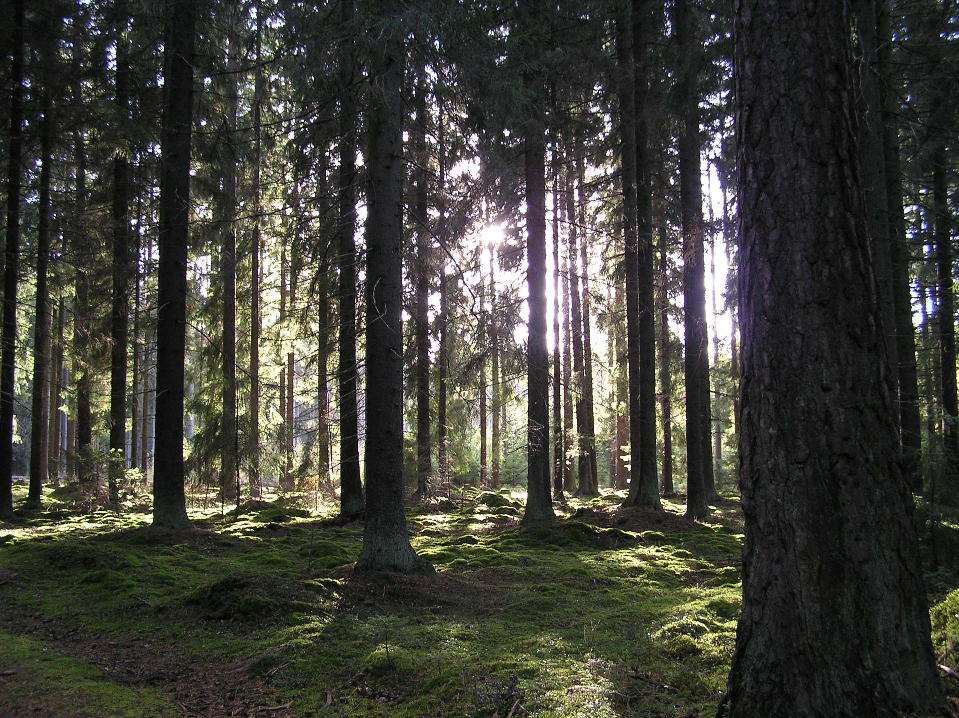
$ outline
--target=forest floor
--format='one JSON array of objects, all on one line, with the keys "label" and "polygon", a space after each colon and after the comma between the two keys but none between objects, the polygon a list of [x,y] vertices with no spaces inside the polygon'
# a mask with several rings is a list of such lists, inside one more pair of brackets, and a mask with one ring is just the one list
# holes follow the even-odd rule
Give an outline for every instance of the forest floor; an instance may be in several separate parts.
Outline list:
[{"label": "forest floor", "polygon": [[[196,531],[180,533],[152,530],[144,506],[128,504],[122,512],[80,510],[74,501],[48,496],[44,509],[0,526],[0,715],[57,717],[258,716],[262,717],[355,716],[501,718],[525,716],[693,717],[713,715],[729,668],[740,604],[741,511],[733,497],[721,501],[707,521],[693,524],[682,519],[682,504],[666,501],[666,513],[619,509],[623,494],[607,492],[591,500],[572,499],[553,526],[519,527],[523,497],[506,490],[435,501],[408,509],[413,545],[438,570],[435,577],[368,576],[352,572],[362,538],[362,523],[339,525],[322,511],[306,510],[293,498],[247,503],[230,512],[192,510]],[[959,641],[959,523],[939,517],[934,542],[940,560],[936,571],[927,571],[937,650],[954,667],[959,656],[947,653],[949,639]],[[945,678],[954,703],[959,682]]]}]

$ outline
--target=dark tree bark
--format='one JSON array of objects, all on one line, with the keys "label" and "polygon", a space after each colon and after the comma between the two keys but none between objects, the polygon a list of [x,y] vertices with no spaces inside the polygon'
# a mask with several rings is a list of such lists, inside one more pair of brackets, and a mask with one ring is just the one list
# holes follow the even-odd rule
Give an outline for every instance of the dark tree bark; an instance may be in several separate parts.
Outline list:
[{"label": "dark tree bark", "polygon": [[64,340],[65,318],[64,303],[62,297],[54,302],[54,314],[57,328],[50,354],[51,358],[50,378],[49,415],[49,474],[53,484],[58,486],[62,467],[61,445],[63,438],[62,426],[64,417],[63,412],[63,390],[65,382],[63,378],[64,360]]},{"label": "dark tree bark", "polygon": [[490,404],[491,424],[490,450],[492,457],[490,463],[490,480],[492,489],[498,489],[500,484],[501,421],[502,387],[500,352],[498,325],[498,318],[495,247],[490,247],[490,299],[491,309],[489,331],[491,358],[491,400]]},{"label": "dark tree bark", "polygon": [[575,192],[572,177],[567,175],[565,188],[566,220],[569,230],[567,236],[567,252],[570,270],[569,278],[572,316],[571,320],[572,330],[573,362],[577,435],[577,473],[578,483],[576,494],[580,496],[598,496],[598,490],[595,486],[590,451],[592,438],[587,414],[586,383],[584,348],[582,294],[580,286],[582,274],[579,261],[579,231],[575,203]]},{"label": "dark tree bark", "polygon": [[191,142],[192,132],[193,61],[197,7],[191,0],[166,0],[166,11],[163,132],[161,143],[161,173],[158,292],[155,457],[154,484],[154,526],[183,531],[192,527],[186,513],[183,448],[187,270],[189,235]]},{"label": "dark tree bark", "polygon": [[20,239],[20,217],[23,133],[24,62],[26,42],[25,35],[25,0],[15,0],[13,16],[12,64],[10,78],[10,129],[7,160],[7,203],[4,260],[4,284],[2,326],[2,348],[0,352],[0,520],[13,519],[12,481],[13,463],[13,434],[17,321],[16,316]]},{"label": "dark tree bark", "polygon": [[561,305],[560,270],[559,213],[560,206],[559,197],[559,166],[557,149],[554,145],[553,151],[552,215],[553,263],[553,336],[552,369],[553,431],[553,450],[552,473],[553,499],[557,501],[565,501],[563,473],[565,464],[565,445],[562,421],[563,412],[562,393],[561,330],[560,318],[562,309]]},{"label": "dark tree bark", "polygon": [[367,415],[365,456],[366,478],[366,521],[362,549],[355,568],[361,571],[391,571],[403,573],[433,573],[432,566],[416,554],[411,545],[404,511],[403,440],[402,243],[403,226],[402,193],[405,168],[403,152],[403,112],[401,99],[404,55],[399,4],[397,0],[381,0],[377,17],[379,37],[371,68],[372,87],[369,110],[368,185],[367,251],[366,316]]},{"label": "dark tree bark", "polygon": [[668,233],[661,230],[659,253],[659,285],[657,289],[657,307],[660,329],[659,344],[660,380],[661,392],[660,399],[661,419],[663,434],[661,485],[662,496],[671,498],[676,495],[673,478],[672,413],[672,344],[669,324],[668,275]]},{"label": "dark tree bark", "polygon": [[[617,22],[616,51],[619,76],[618,84],[620,119],[622,126],[622,180],[624,192],[624,224],[626,288],[627,349],[631,467],[629,495],[623,504],[661,510],[656,473],[655,383],[655,347],[652,296],[651,216],[648,192],[648,167],[645,130],[641,132],[637,122],[645,126],[645,108],[637,105],[637,89],[644,91],[646,86],[645,75],[637,79],[635,69],[637,53],[645,59],[645,45],[640,53],[634,46],[634,27],[642,27],[635,20],[632,0],[623,0]],[[638,67],[641,73],[645,72],[644,62]],[[641,209],[639,194],[644,194]]]},{"label": "dark tree bark", "polygon": [[586,459],[589,469],[593,491],[599,495],[599,484],[595,429],[593,367],[591,331],[591,310],[589,280],[588,246],[586,213],[584,148],[581,143],[576,156],[576,182],[579,199],[577,207],[577,222],[581,240],[579,244],[582,298],[581,303],[583,347],[584,368],[582,393],[584,404],[585,431],[580,433],[584,438]]},{"label": "dark tree bark", "polygon": [[416,74],[415,104],[416,116],[412,129],[414,140],[412,151],[413,158],[415,193],[413,213],[413,229],[416,240],[414,314],[413,319],[416,357],[415,364],[416,419],[416,468],[417,484],[416,495],[422,502],[428,497],[432,475],[432,451],[430,409],[430,328],[429,324],[430,262],[429,204],[427,135],[428,129],[426,69],[424,63],[420,62]]},{"label": "dark tree bark", "polygon": [[923,475],[920,468],[921,450],[921,424],[918,396],[918,377],[915,334],[909,272],[909,256],[903,207],[902,171],[899,154],[898,100],[891,86],[890,74],[892,70],[892,41],[890,1],[880,0],[878,28],[878,48],[880,94],[882,109],[882,135],[885,183],[892,278],[891,283],[898,365],[899,410],[901,440],[903,451],[903,473],[915,493],[922,490]]},{"label": "dark tree bark", "polygon": [[542,44],[541,29],[544,9],[540,0],[521,0],[518,9],[518,25],[522,56],[527,62],[522,80],[530,101],[522,130],[525,181],[527,252],[527,273],[529,320],[528,349],[528,497],[522,522],[526,524],[555,519],[551,497],[549,454],[549,357],[546,333],[546,185],[545,156],[546,152],[545,89],[541,72],[528,63]]},{"label": "dark tree bark", "polygon": [[37,256],[34,339],[34,358],[32,388],[31,438],[28,497],[24,508],[39,509],[42,502],[42,489],[48,478],[49,454],[49,393],[51,359],[50,354],[51,306],[48,287],[48,271],[50,255],[51,183],[52,147],[54,135],[53,103],[50,90],[43,90],[43,117],[41,125],[41,166],[39,184],[37,238]]},{"label": "dark tree bark", "polygon": [[710,434],[708,359],[705,288],[704,235],[702,203],[699,120],[698,63],[687,0],[677,0],[674,6],[673,23],[676,29],[676,41],[681,64],[679,71],[679,104],[680,131],[678,140],[683,244],[683,281],[685,344],[684,367],[686,394],[687,519],[696,520],[708,516],[707,502],[715,499],[715,490],[708,478],[712,476]]},{"label": "dark tree bark", "polygon": [[[75,271],[73,314],[74,324],[73,354],[75,398],[75,442],[70,442],[74,452],[74,466],[78,482],[85,493],[92,493],[96,488],[96,474],[94,464],[91,397],[92,349],[92,337],[93,321],[91,305],[91,268],[89,263],[94,252],[91,230],[87,225],[88,194],[87,183],[87,161],[85,139],[85,128],[76,125],[74,132],[75,180],[75,221],[72,245]],[[74,102],[83,105],[82,85],[78,80],[74,87]],[[80,43],[74,43],[73,60],[78,67],[82,64]]]},{"label": "dark tree bark", "polygon": [[571,492],[575,490],[575,475],[573,469],[573,463],[569,455],[569,448],[573,433],[574,409],[572,386],[572,350],[570,337],[572,332],[571,323],[570,268],[567,254],[563,253],[561,277],[563,328],[563,335],[565,339],[563,346],[562,364],[563,420],[562,426],[563,431],[562,480],[566,491]]},{"label": "dark tree bark", "polygon": [[[439,314],[437,319],[439,338],[437,357],[438,368],[437,373],[437,459],[440,484],[448,489],[450,476],[447,448],[447,418],[449,369],[448,352],[448,280],[445,259],[439,271]],[[437,98],[439,108],[438,135],[439,189],[438,209],[439,215],[439,232],[444,247],[446,245],[447,227],[447,214],[445,197],[446,185],[446,153],[445,128],[442,98]]]},{"label": "dark tree bark", "polygon": [[338,195],[339,211],[339,223],[336,240],[339,259],[338,295],[339,323],[337,384],[339,412],[340,446],[340,517],[357,517],[364,509],[364,498],[360,470],[358,414],[358,377],[356,351],[356,287],[357,281],[355,236],[356,220],[356,160],[358,115],[354,89],[354,47],[352,37],[355,10],[353,0],[341,0],[341,21],[345,29],[340,50],[340,130]]},{"label": "dark tree bark", "polygon": [[728,687],[720,712],[724,716],[897,716],[903,713],[932,715],[943,702],[929,635],[930,627],[908,487],[898,469],[898,434],[859,175],[848,3],[738,1],[735,28],[736,109],[739,142],[742,357],[742,431],[740,455],[745,532],[742,611]]},{"label": "dark tree bark", "polygon": [[[109,500],[112,506],[119,505],[119,486],[123,480],[126,464],[127,379],[129,340],[129,319],[132,231],[130,224],[130,203],[131,189],[130,166],[124,148],[120,148],[113,160],[113,201],[112,210],[113,230],[111,338],[111,375],[108,483]],[[127,23],[127,17],[122,17],[118,27],[114,99],[121,122],[128,122],[128,61],[126,44],[121,36]]]},{"label": "dark tree bark", "polygon": [[257,498],[261,495],[260,454],[261,443],[260,420],[261,389],[260,380],[260,340],[262,332],[261,300],[261,239],[262,217],[262,191],[261,182],[263,145],[262,130],[262,107],[265,100],[266,89],[261,62],[262,49],[261,30],[263,22],[261,7],[257,5],[255,37],[255,57],[257,66],[255,71],[253,110],[252,204],[253,212],[252,221],[250,321],[250,386],[249,409],[250,424],[249,451],[250,456],[249,491],[251,497]]},{"label": "dark tree bark", "polygon": [[652,213],[652,179],[649,119],[649,83],[653,74],[647,51],[651,12],[657,5],[647,0],[642,0],[633,7],[633,43],[632,52],[635,68],[636,140],[638,278],[640,366],[640,491],[635,496],[635,505],[661,510],[662,506],[657,493],[658,483],[657,471],[656,380],[656,363],[654,303],[655,283],[655,254]]},{"label": "dark tree bark", "polygon": [[488,335],[487,326],[489,316],[486,306],[486,281],[481,272],[480,277],[479,299],[480,313],[477,324],[477,345],[480,351],[479,364],[479,384],[478,391],[480,446],[479,469],[479,484],[483,489],[488,487],[489,468],[488,451],[488,430],[489,422],[488,399],[487,358]]},{"label": "dark tree bark", "polygon": [[236,325],[237,181],[238,160],[235,149],[238,113],[238,88],[237,75],[239,71],[238,32],[238,17],[234,10],[230,18],[230,31],[225,90],[227,107],[225,131],[221,141],[220,163],[223,172],[221,205],[222,223],[220,230],[221,238],[220,276],[222,296],[222,322],[221,385],[222,419],[220,437],[220,488],[223,498],[228,502],[239,500],[239,477],[237,469],[238,443],[237,420]]}]

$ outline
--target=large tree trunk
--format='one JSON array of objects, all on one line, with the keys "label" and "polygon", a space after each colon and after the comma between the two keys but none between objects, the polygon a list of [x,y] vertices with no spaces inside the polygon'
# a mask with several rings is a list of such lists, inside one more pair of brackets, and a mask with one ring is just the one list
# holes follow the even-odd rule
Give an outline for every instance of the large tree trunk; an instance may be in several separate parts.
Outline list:
[{"label": "large tree trunk", "polygon": [[382,0],[379,19],[381,35],[374,55],[371,72],[373,82],[369,112],[368,184],[366,313],[367,410],[365,460],[367,482],[366,521],[361,552],[356,564],[356,570],[432,573],[432,566],[416,554],[410,543],[404,507],[403,456],[403,351],[401,315],[403,300],[402,275],[402,193],[405,168],[402,130],[403,124],[401,95],[404,53],[397,0]]},{"label": "large tree trunk", "polygon": [[483,488],[488,488],[488,426],[489,422],[488,401],[488,385],[486,355],[488,340],[487,326],[489,315],[486,305],[486,280],[480,271],[480,280],[479,297],[480,313],[477,324],[477,345],[480,351],[478,396],[479,410],[480,454],[479,463],[479,485]]},{"label": "large tree trunk", "polygon": [[859,177],[848,4],[741,0],[737,7],[735,53],[741,218],[742,428],[740,455],[745,532],[742,612],[727,690],[720,711],[723,716],[898,716],[903,713],[933,715],[943,700],[931,646],[929,616],[913,524],[909,489],[899,471],[898,433]]},{"label": "large tree trunk", "polygon": [[[528,357],[528,495],[523,520],[525,524],[554,519],[549,464],[549,358],[546,333],[546,181],[545,162],[546,146],[545,89],[540,72],[528,65],[522,79],[530,100],[529,114],[522,129],[525,183],[527,247],[527,275],[529,318]],[[544,8],[539,0],[521,0],[518,9],[518,27],[522,45],[521,56],[528,61],[539,51],[540,33],[538,29],[543,19]]]},{"label": "large tree trunk", "polygon": [[341,0],[341,21],[345,27],[340,53],[340,109],[339,126],[340,132],[338,193],[339,221],[336,239],[339,261],[338,297],[339,321],[337,386],[339,412],[340,494],[340,517],[357,517],[364,509],[364,498],[360,472],[358,415],[358,377],[356,351],[356,305],[357,259],[355,243],[356,213],[356,134],[359,121],[354,89],[353,27],[354,0]]},{"label": "large tree trunk", "polygon": [[[645,56],[645,46],[640,53],[635,47],[634,27],[640,27],[635,18],[632,0],[623,0],[617,22],[616,51],[619,76],[618,86],[620,117],[623,137],[621,157],[624,195],[624,225],[626,288],[627,352],[629,398],[630,450],[630,490],[624,505],[645,507],[661,510],[656,473],[655,396],[655,347],[652,298],[651,253],[651,213],[645,204],[649,201],[648,168],[645,132],[640,132],[637,121],[645,126],[645,108],[637,106],[637,89],[646,90],[645,74],[638,79],[634,70],[637,55]],[[640,73],[645,73],[645,61],[639,67]],[[640,205],[640,193],[644,194],[642,209]],[[654,349],[650,359],[648,348]]]},{"label": "large tree trunk", "polygon": [[48,287],[48,269],[50,256],[51,184],[52,145],[54,135],[53,106],[50,90],[43,91],[43,117],[41,127],[41,166],[39,184],[37,237],[37,259],[34,340],[34,358],[32,388],[31,439],[29,477],[29,492],[24,508],[39,509],[42,502],[42,489],[48,478],[49,454],[49,414],[50,352],[51,306]]},{"label": "large tree trunk", "polygon": [[501,426],[502,386],[500,347],[499,342],[496,273],[496,252],[494,247],[490,247],[490,300],[491,308],[489,332],[491,359],[491,401],[490,405],[491,415],[491,425],[490,450],[492,457],[490,463],[490,480],[491,486],[494,490],[499,488],[500,482]]},{"label": "large tree trunk", "polygon": [[166,7],[164,110],[161,150],[161,173],[158,291],[156,406],[154,493],[154,526],[178,530],[192,528],[186,513],[183,448],[187,270],[189,234],[193,61],[197,9],[191,0],[167,0]]}]

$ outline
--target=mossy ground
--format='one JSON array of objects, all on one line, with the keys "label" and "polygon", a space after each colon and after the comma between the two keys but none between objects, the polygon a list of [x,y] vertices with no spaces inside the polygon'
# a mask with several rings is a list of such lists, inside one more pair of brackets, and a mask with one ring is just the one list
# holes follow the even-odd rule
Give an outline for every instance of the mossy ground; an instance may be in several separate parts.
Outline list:
[{"label": "mossy ground", "polygon": [[[245,504],[232,513],[194,512],[195,532],[175,533],[150,529],[146,512],[82,514],[51,499],[46,508],[0,529],[0,613],[0,675],[8,685],[0,711],[16,705],[33,715],[82,716],[89,704],[102,716],[254,715],[258,710],[274,716],[705,716],[713,713],[729,667],[740,603],[741,519],[736,501],[724,501],[707,521],[692,525],[681,518],[683,505],[666,502],[666,513],[617,509],[620,496],[610,494],[586,502],[573,499],[560,520],[551,526],[519,527],[523,499],[506,491],[408,509],[414,547],[438,569],[435,578],[354,575],[351,564],[360,551],[362,524],[339,525],[288,500]],[[954,594],[942,606],[942,637],[956,626],[948,621]]]}]

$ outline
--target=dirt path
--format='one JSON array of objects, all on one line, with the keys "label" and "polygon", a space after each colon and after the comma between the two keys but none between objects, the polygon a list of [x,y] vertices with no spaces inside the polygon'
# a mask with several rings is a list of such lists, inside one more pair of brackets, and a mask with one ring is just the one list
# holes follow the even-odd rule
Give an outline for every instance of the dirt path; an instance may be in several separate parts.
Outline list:
[{"label": "dirt path", "polygon": [[[69,683],[54,686],[37,671],[40,658],[25,658],[21,653],[11,657],[0,652],[0,716],[15,718],[26,716],[45,718],[88,718],[95,715],[105,718],[115,715],[154,715],[149,707],[136,708],[137,692],[143,692],[143,703],[153,701],[165,706],[162,715],[174,716],[295,718],[296,714],[272,695],[272,689],[245,671],[244,664],[216,664],[187,654],[175,645],[136,638],[118,638],[92,635],[53,620],[13,611],[11,606],[3,604],[0,608],[0,631],[14,637],[30,639],[32,646],[37,646],[43,661],[78,659],[94,667],[82,666],[90,678],[84,683],[88,691]],[[118,704],[131,708],[110,707],[111,686],[127,689]]]}]

